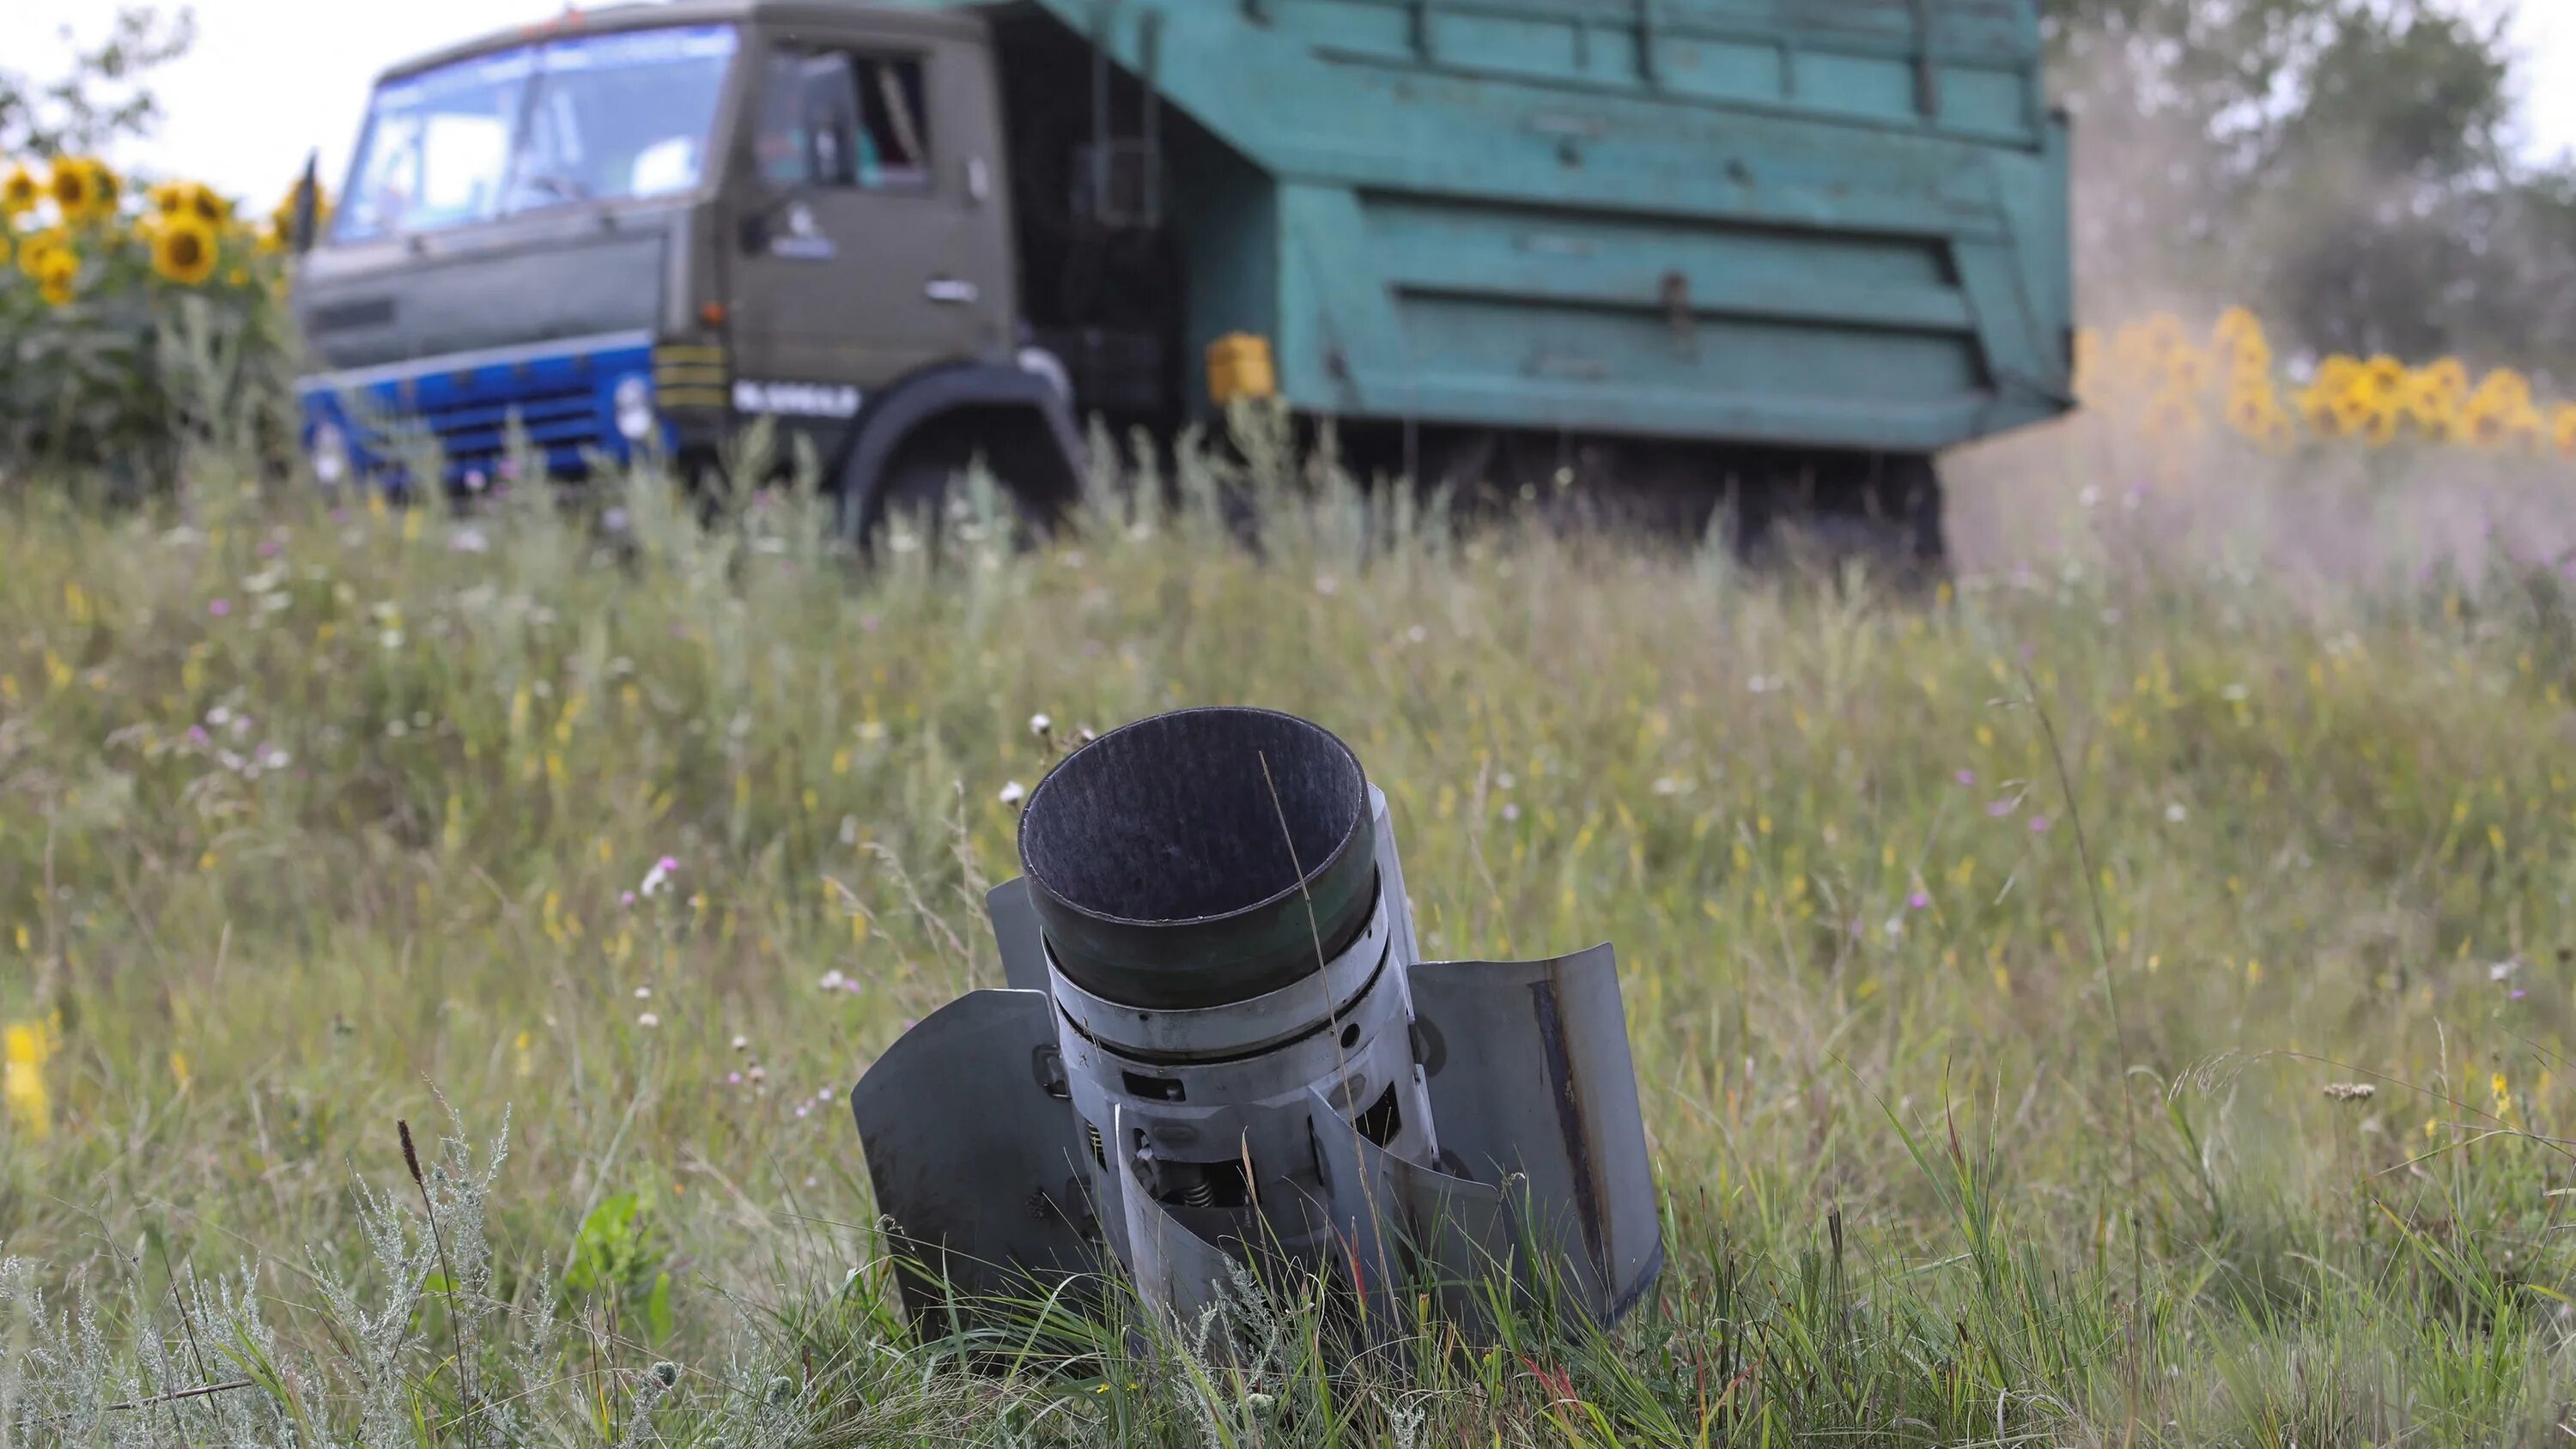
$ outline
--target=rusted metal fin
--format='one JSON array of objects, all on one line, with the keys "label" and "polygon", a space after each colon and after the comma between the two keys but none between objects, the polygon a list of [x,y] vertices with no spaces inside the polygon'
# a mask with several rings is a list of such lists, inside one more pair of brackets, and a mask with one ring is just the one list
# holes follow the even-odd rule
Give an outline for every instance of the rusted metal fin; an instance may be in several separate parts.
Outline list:
[{"label": "rusted metal fin", "polygon": [[1505,1194],[1522,1236],[1563,1266],[1565,1296],[1596,1322],[1616,1321],[1650,1286],[1663,1265],[1659,1218],[1613,954],[1607,945],[1546,961],[1425,963],[1410,976],[1417,1021],[1426,1037],[1428,1092],[1444,1162],[1453,1159],[1478,1183],[1516,1184]]}]

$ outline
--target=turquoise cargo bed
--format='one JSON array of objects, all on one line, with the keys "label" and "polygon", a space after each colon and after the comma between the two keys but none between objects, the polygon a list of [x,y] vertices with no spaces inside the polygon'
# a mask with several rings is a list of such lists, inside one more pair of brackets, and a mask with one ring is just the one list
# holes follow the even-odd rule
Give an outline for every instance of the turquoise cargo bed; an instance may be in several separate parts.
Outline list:
[{"label": "turquoise cargo bed", "polygon": [[2066,129],[2042,93],[2039,26],[2031,0],[1024,0],[986,10],[1003,28],[1042,9],[1170,110],[1171,214],[1185,283],[1185,346],[1241,331],[1272,339],[1281,391],[1296,408],[1337,417],[1922,455],[2057,414],[2070,405],[2071,339]]}]

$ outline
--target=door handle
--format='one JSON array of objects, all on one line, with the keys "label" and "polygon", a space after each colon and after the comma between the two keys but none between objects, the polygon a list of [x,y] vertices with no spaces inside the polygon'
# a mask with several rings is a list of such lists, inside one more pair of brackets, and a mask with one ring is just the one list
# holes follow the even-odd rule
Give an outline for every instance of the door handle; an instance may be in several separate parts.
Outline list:
[{"label": "door handle", "polygon": [[980,288],[971,281],[943,277],[933,279],[925,285],[924,294],[929,301],[952,305],[972,304],[980,298]]}]

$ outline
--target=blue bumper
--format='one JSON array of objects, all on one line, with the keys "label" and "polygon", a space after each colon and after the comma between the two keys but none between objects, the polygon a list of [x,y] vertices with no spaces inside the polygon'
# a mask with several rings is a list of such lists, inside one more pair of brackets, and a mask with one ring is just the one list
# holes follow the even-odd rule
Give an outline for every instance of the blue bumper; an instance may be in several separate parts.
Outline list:
[{"label": "blue bumper", "polygon": [[[622,465],[632,459],[636,445],[617,428],[617,392],[632,380],[652,394],[654,367],[651,336],[634,333],[439,357],[309,377],[298,382],[305,445],[310,452],[328,427],[343,441],[349,480],[399,487],[407,483],[409,461],[434,444],[449,486],[477,491],[504,479],[513,418],[554,476],[579,476],[598,455]],[[668,446],[672,429],[656,413],[654,429]]]}]

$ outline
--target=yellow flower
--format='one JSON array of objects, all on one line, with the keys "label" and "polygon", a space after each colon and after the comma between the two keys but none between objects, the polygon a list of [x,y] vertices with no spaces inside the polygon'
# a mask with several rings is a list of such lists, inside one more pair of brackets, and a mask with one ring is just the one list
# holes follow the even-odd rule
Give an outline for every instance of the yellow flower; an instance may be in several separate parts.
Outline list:
[{"label": "yellow flower", "polygon": [[[271,213],[259,239],[260,249],[265,253],[284,251],[293,239],[298,204],[304,184],[300,181],[291,186]],[[327,189],[315,186],[314,224],[317,236],[327,228],[332,212]]]},{"label": "yellow flower", "polygon": [[2375,421],[2386,412],[2369,395],[2357,389],[2346,389],[2334,395],[2329,402],[2329,413],[2333,423],[2333,431],[2341,435],[2359,435],[2371,430]]},{"label": "yellow flower", "polygon": [[2552,412],[2552,431],[2553,441],[2560,454],[2576,458],[2576,403],[2561,403]]},{"label": "yellow flower", "polygon": [[2409,376],[2407,368],[2395,358],[2383,354],[2372,358],[2363,368],[2353,386],[2384,406],[2395,402],[2402,397]]},{"label": "yellow flower", "polygon": [[2513,408],[2491,397],[2482,389],[2463,409],[2456,422],[2455,431],[2461,441],[2478,448],[2489,449],[2504,445],[2511,438]]},{"label": "yellow flower", "polygon": [[120,183],[114,171],[93,158],[57,157],[50,166],[46,190],[65,224],[85,225],[112,215],[116,209]]},{"label": "yellow flower", "polygon": [[2293,431],[2291,419],[2267,380],[2238,386],[2231,392],[2225,414],[2227,425],[2241,436],[2267,447],[2282,447],[2292,441]]},{"label": "yellow flower", "polygon": [[2331,436],[2339,430],[2334,411],[2335,394],[2320,381],[2297,393],[2294,399],[2294,404],[2300,417],[2312,431]]},{"label": "yellow flower", "polygon": [[10,232],[4,227],[0,227],[0,270],[5,270],[11,261],[14,249]]},{"label": "yellow flower", "polygon": [[2505,410],[2504,427],[2506,441],[2516,447],[2535,451],[2544,446],[2549,434],[2548,424],[2540,410],[2526,399]]},{"label": "yellow flower", "polygon": [[152,237],[153,266],[156,273],[167,280],[186,287],[202,284],[215,272],[219,255],[219,240],[213,228],[192,214],[182,214],[165,218]]},{"label": "yellow flower", "polygon": [[2148,435],[2185,441],[2199,438],[2205,430],[2205,422],[2196,399],[2189,392],[2167,387],[2151,404],[2143,426]]},{"label": "yellow flower", "polygon": [[2491,372],[2480,382],[2473,399],[2497,408],[2509,411],[2517,406],[2529,406],[2532,396],[2529,379],[2514,369],[2500,368]]},{"label": "yellow flower", "polygon": [[34,209],[44,195],[44,189],[33,172],[24,163],[12,165],[5,176],[0,178],[0,217],[13,219]]},{"label": "yellow flower", "polygon": [[2396,406],[2382,405],[2373,411],[2361,430],[2368,447],[2379,448],[2390,446],[2398,440],[2404,419],[2404,413]]},{"label": "yellow flower", "polygon": [[44,1140],[52,1129],[49,1093],[44,1070],[53,1050],[52,1035],[46,1022],[23,1021],[9,1024],[0,1034],[0,1103],[14,1128],[33,1140]]},{"label": "yellow flower", "polygon": [[2416,374],[2419,387],[2456,405],[2469,396],[2470,380],[2466,366],[2456,357],[2446,357],[2431,364]]},{"label": "yellow flower", "polygon": [[152,193],[153,211],[162,218],[190,216],[211,226],[220,227],[232,219],[233,202],[204,184],[192,181],[164,182],[154,187]]},{"label": "yellow flower", "polygon": [[2458,414],[2464,386],[2456,394],[2446,379],[2437,377],[2433,368],[2409,375],[2400,395],[2399,405],[2410,422],[2427,435],[2438,439],[2447,436]]},{"label": "yellow flower", "polygon": [[81,261],[77,252],[65,245],[46,253],[36,272],[39,294],[48,305],[55,307],[67,306],[75,299],[77,283],[81,269]]},{"label": "yellow flower", "polygon": [[2239,381],[2269,376],[2275,357],[2270,345],[2263,335],[2258,331],[2238,338],[2228,346],[2227,354],[2234,377]]},{"label": "yellow flower", "polygon": [[2260,344],[2264,342],[2264,329],[2258,317],[2244,306],[2231,306],[2220,315],[2212,330],[2212,340],[2228,350],[2236,350],[2248,341]]},{"label": "yellow flower", "polygon": [[26,236],[18,248],[17,263],[23,274],[32,280],[41,280],[46,258],[53,252],[71,250],[71,244],[67,235],[59,229],[51,229]]},{"label": "yellow flower", "polygon": [[2164,364],[2166,385],[2175,392],[2190,395],[2203,394],[2210,387],[2214,372],[2209,354],[2185,344],[2176,346],[2166,354]]}]

